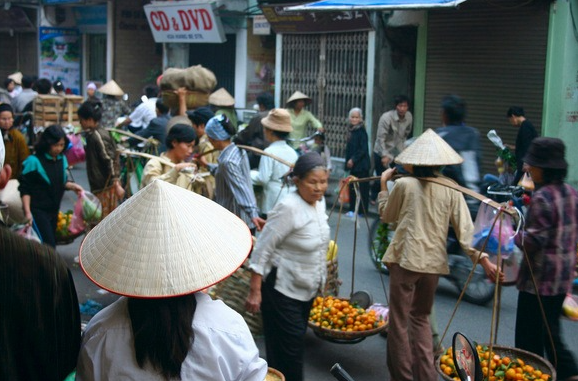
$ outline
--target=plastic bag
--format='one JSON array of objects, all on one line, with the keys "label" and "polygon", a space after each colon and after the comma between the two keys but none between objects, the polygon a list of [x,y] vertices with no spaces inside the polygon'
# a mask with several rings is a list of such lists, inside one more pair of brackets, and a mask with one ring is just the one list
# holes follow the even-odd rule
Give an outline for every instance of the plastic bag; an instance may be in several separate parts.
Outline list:
[{"label": "plastic bag", "polygon": [[338,199],[341,204],[345,203],[349,203],[350,199],[349,188],[349,178],[348,177],[340,179],[338,187],[338,193],[339,191]]},{"label": "plastic bag", "polygon": [[72,146],[64,153],[68,161],[69,165],[74,165],[81,162],[85,162],[85,151],[83,143],[80,135],[70,134],[68,137]]},{"label": "plastic bag", "polygon": [[43,243],[40,237],[36,231],[32,226],[28,225],[17,225],[12,227],[13,231],[17,234],[29,240],[34,241],[39,243]]},{"label": "plastic bag", "polygon": [[85,230],[87,223],[91,224],[98,223],[102,216],[102,207],[98,198],[93,194],[87,191],[82,191],[75,204],[73,214],[69,228],[69,231],[73,234],[77,234]]},{"label": "plastic bag", "polygon": [[78,198],[74,206],[73,214],[68,229],[69,232],[74,235],[78,234],[85,230],[86,227],[84,222],[82,206],[83,206],[83,198],[81,194]]},{"label": "plastic bag", "polygon": [[511,216],[505,213],[501,213],[502,220],[496,222],[492,231],[490,231],[498,213],[498,210],[487,204],[482,202],[477,214],[474,226],[474,235],[472,245],[475,249],[481,250],[488,236],[489,236],[484,252],[488,253],[491,256],[498,256],[498,248],[500,248],[502,258],[507,259],[513,253],[514,247],[514,238],[516,234],[513,228],[514,224]]}]

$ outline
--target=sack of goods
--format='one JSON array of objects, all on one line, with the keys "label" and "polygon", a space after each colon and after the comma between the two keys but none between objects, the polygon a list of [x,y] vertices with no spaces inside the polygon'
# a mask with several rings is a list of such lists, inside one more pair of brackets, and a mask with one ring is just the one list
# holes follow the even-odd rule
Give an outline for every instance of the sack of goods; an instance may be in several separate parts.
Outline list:
[{"label": "sack of goods", "polygon": [[185,87],[188,91],[186,98],[187,102],[187,108],[190,109],[207,105],[209,95],[215,88],[217,81],[213,72],[206,68],[200,65],[196,65],[185,69],[173,68],[168,68],[162,75],[160,83],[160,88],[162,92],[163,102],[171,108],[176,108],[179,106],[178,101],[178,97],[174,90]]}]

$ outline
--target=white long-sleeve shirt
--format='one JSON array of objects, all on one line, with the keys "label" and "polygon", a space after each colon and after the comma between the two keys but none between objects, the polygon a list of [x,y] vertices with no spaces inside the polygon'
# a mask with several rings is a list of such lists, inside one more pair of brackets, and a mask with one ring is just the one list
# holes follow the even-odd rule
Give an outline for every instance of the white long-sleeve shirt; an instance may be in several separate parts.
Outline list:
[{"label": "white long-sleeve shirt", "polygon": [[[266,214],[282,199],[287,195],[292,187],[282,185],[282,176],[286,174],[290,168],[286,165],[270,157],[263,155],[260,161],[258,170],[251,170],[251,177],[254,185],[262,185],[264,188],[264,196],[260,206],[261,213]],[[296,151],[292,148],[284,140],[271,143],[264,151],[291,163],[295,163],[298,157]]]},{"label": "white long-sleeve shirt", "polygon": [[[267,363],[259,357],[259,351],[243,318],[220,301],[215,301],[203,293],[196,293],[197,306],[192,324],[194,335],[194,341],[182,365],[181,372],[181,380],[227,381],[231,380],[246,381],[263,381],[267,373]],[[98,313],[89,323],[84,334],[77,365],[76,379],[81,381],[112,380],[159,381],[165,379],[147,365],[144,370],[137,365],[134,347],[134,340],[128,310],[128,299],[122,298]]]},{"label": "white long-sleeve shirt", "polygon": [[273,267],[277,267],[277,271],[275,289],[288,297],[301,301],[308,301],[317,295],[318,291],[325,285],[327,268],[326,261],[326,254],[329,241],[330,229],[327,222],[328,218],[325,212],[325,200],[317,201],[315,206],[309,204],[294,190],[278,203],[268,215],[267,223],[257,241],[250,260],[250,269],[266,278]]}]

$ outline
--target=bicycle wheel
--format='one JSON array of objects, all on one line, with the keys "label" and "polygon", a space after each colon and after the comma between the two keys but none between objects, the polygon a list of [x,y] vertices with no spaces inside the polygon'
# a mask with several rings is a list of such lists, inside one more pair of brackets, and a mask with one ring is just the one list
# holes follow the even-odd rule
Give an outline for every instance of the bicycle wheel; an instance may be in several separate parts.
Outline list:
[{"label": "bicycle wheel", "polygon": [[[495,285],[486,275],[481,265],[477,265],[472,278],[464,294],[464,300],[477,305],[485,305],[494,297]],[[453,283],[459,291],[461,293],[468,278],[473,265],[470,259],[460,255],[451,255],[450,264],[450,269],[451,273],[449,276]]]},{"label": "bicycle wheel", "polygon": [[389,270],[381,261],[382,258],[389,244],[389,231],[387,228],[387,224],[382,223],[378,218],[372,224],[369,231],[368,244],[368,251],[371,259],[378,270],[385,274],[389,274]]}]

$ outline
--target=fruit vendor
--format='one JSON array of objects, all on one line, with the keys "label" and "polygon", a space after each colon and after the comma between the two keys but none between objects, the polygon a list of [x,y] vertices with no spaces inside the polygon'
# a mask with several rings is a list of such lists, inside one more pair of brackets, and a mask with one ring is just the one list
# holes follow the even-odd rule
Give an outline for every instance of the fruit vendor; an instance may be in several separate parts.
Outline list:
[{"label": "fruit vendor", "polygon": [[293,178],[297,189],[290,192],[270,211],[266,225],[258,239],[250,260],[250,268],[253,272],[251,279],[250,293],[246,302],[246,309],[252,313],[262,311],[267,359],[269,366],[279,370],[285,375],[287,381],[303,381],[304,338],[310,312],[314,299],[324,288],[326,280],[326,257],[330,231],[325,210],[324,193],[327,188],[328,174],[320,155],[315,152],[309,152],[299,157],[293,170]]},{"label": "fruit vendor", "polygon": [[[576,256],[576,244],[578,240],[578,192],[569,185],[564,183],[568,165],[565,159],[565,145],[559,138],[541,138],[533,140],[524,159],[524,171],[529,172],[537,188],[533,194],[527,213],[524,231],[516,236],[515,242],[527,255],[528,261],[522,260],[517,285],[519,291],[516,317],[515,346],[543,357],[545,352],[549,360],[556,368],[557,378],[561,380],[578,380],[578,367],[575,359],[562,340],[560,320],[563,302],[567,293],[572,292],[572,283],[575,276]],[[542,316],[542,306],[551,335],[551,340]]]},{"label": "fruit vendor", "polygon": [[65,190],[72,190],[79,194],[84,190],[80,185],[69,180],[67,174],[68,163],[66,157],[62,154],[69,141],[63,129],[57,125],[52,125],[44,131],[35,147],[35,153],[27,158],[24,162],[22,174],[19,179],[20,183],[19,190],[21,195],[24,212],[28,224],[34,225],[44,243],[53,247],[56,247],[56,234],[59,209]]},{"label": "fruit vendor", "polygon": [[[383,223],[398,223],[396,232],[382,260],[390,270],[390,313],[387,346],[387,364],[392,380],[402,381],[421,380],[438,380],[433,360],[434,356],[431,330],[429,320],[439,276],[449,272],[446,242],[450,222],[455,231],[461,246],[475,263],[477,251],[469,246],[472,241],[474,228],[464,197],[460,192],[443,185],[424,181],[415,177],[443,177],[440,172],[442,166],[462,163],[463,159],[440,137],[430,128],[394,159],[396,163],[403,165],[404,169],[414,175],[399,178],[390,193],[386,185],[396,172],[395,168],[387,169],[381,175],[381,191],[378,195],[379,211]],[[482,253],[479,262],[491,279],[495,279],[497,269],[489,260],[487,254]]]}]

